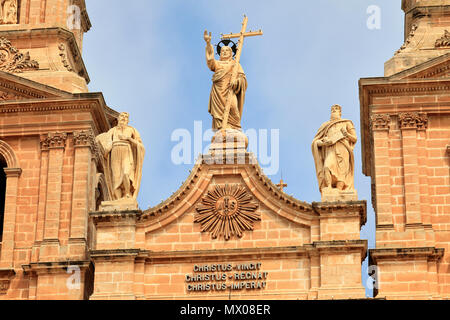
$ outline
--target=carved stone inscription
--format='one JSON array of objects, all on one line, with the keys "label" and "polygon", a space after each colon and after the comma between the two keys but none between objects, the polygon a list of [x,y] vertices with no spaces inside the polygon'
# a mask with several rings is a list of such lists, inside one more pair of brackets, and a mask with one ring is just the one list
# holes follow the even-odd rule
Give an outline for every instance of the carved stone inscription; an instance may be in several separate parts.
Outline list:
[{"label": "carved stone inscription", "polygon": [[222,264],[200,265],[194,265],[192,274],[186,274],[185,279],[187,292],[200,292],[223,291],[230,290],[234,291],[253,290],[262,290],[266,288],[267,284],[268,272],[261,271],[262,263],[260,262],[250,262],[252,263]]}]

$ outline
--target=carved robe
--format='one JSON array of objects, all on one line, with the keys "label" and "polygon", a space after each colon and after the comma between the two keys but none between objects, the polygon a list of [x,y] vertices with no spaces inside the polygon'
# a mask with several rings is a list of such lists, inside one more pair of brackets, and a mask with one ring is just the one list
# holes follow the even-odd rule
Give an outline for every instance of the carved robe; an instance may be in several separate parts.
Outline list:
[{"label": "carved robe", "polygon": [[228,122],[228,127],[234,129],[241,129],[241,120],[245,98],[245,94],[247,87],[247,81],[241,65],[239,63],[239,69],[237,79],[238,84],[235,90],[232,89],[230,84],[232,72],[235,65],[235,60],[225,61],[214,60],[214,54],[209,54],[207,50],[206,57],[208,66],[214,73],[212,80],[213,83],[210,96],[208,110],[213,118],[212,129],[217,130],[222,129],[222,123],[224,116],[227,101],[230,90],[233,90],[230,96],[231,100],[231,104]]},{"label": "carved robe", "polygon": [[[314,158],[316,168],[316,172],[320,191],[325,187],[336,188],[337,181],[345,183],[344,190],[354,190],[354,155],[353,151],[355,146],[349,139],[345,138],[341,132],[343,128],[348,132],[356,136],[354,125],[350,120],[341,119],[325,122],[319,129],[312,143],[312,151]],[[332,182],[332,186],[327,186],[325,180],[325,169],[330,170]],[[318,146],[318,142],[326,137],[334,143],[329,146]]]},{"label": "carved robe", "polygon": [[0,15],[1,23],[6,24],[16,24],[17,22],[17,0],[1,0],[0,3]]},{"label": "carved robe", "polygon": [[[128,179],[131,186],[131,197],[136,200],[140,187],[145,149],[139,134],[137,130],[129,126],[123,128],[116,126],[106,133],[100,135],[95,139],[101,147],[102,152],[106,159],[105,168],[105,178],[108,188],[113,200],[119,200],[115,194],[115,190],[122,187],[124,179]],[[120,139],[119,135],[134,139],[136,143]]]}]

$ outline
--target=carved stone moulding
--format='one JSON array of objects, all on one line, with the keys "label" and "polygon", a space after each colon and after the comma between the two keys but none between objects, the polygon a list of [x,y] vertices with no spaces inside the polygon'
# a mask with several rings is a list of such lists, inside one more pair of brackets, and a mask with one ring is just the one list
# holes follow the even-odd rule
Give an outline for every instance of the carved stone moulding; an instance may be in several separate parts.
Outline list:
[{"label": "carved stone moulding", "polygon": [[390,123],[391,119],[389,114],[373,114],[371,117],[371,126],[373,131],[378,131],[389,130],[390,128]]},{"label": "carved stone moulding", "polygon": [[413,24],[411,28],[411,30],[407,38],[404,43],[399,50],[398,49],[394,55],[396,55],[398,54],[407,48],[415,34],[416,30],[418,29],[418,25],[417,24]]},{"label": "carved stone moulding", "polygon": [[258,205],[244,187],[237,184],[233,185],[217,185],[203,197],[201,202],[196,209],[197,213],[194,220],[195,223],[201,223],[201,232],[210,232],[213,239],[217,239],[223,235],[224,239],[228,241],[232,236],[236,236],[242,238],[244,231],[254,231],[254,222],[261,220],[260,214],[256,212]]},{"label": "carved stone moulding", "polygon": [[61,62],[62,62],[65,68],[69,71],[74,71],[70,61],[67,53],[65,44],[63,43],[61,43],[58,47],[60,51]]},{"label": "carved stone moulding", "polygon": [[398,115],[399,119],[399,124],[401,129],[409,129],[426,130],[428,127],[428,117],[426,113],[410,112],[406,112],[408,113],[401,113]]},{"label": "carved stone moulding", "polygon": [[11,280],[13,279],[16,273],[15,272],[13,269],[0,269],[0,295],[5,295],[9,289]]},{"label": "carved stone moulding", "polygon": [[95,144],[95,138],[93,133],[90,129],[85,131],[75,131],[73,134],[74,147],[88,146],[94,148]]},{"label": "carved stone moulding", "polygon": [[447,47],[445,48],[450,48],[450,32],[446,30],[445,29],[445,34],[440,38],[436,40],[435,45],[436,48],[442,48]]},{"label": "carved stone moulding", "polygon": [[67,133],[53,132],[52,132],[45,135],[41,136],[41,149],[44,150],[55,148],[65,148],[67,137]]},{"label": "carved stone moulding", "polygon": [[20,73],[24,71],[35,70],[39,70],[39,64],[36,60],[31,60],[29,52],[23,53],[14,47],[12,45],[10,41],[4,37],[0,37],[0,70],[3,71],[13,73]]}]

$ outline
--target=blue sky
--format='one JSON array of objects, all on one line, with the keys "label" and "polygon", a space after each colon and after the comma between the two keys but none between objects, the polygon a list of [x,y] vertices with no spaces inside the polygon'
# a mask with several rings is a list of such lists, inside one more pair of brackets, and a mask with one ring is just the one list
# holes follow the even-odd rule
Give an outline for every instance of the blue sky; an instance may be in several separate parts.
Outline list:
[{"label": "blue sky", "polygon": [[[331,105],[340,104],[343,108],[343,118],[351,119],[355,124],[360,139],[360,122],[358,80],[364,77],[384,76],[384,64],[403,43],[403,14],[400,0],[346,0],[282,1],[232,0],[224,1],[202,0],[134,0],[126,2],[115,0],[87,0],[87,8],[93,27],[84,37],[83,57],[91,79],[90,92],[102,92],[108,105],[118,111],[130,111],[130,124],[139,130],[147,150],[139,202],[141,209],[153,207],[176,191],[188,176],[192,165],[174,165],[171,160],[171,150],[177,143],[171,141],[171,133],[180,127],[193,132],[194,121],[202,121],[204,130],[211,127],[211,117],[207,111],[212,75],[205,62],[204,30],[212,31],[213,43],[219,42],[220,34],[240,31],[243,13],[249,17],[249,29],[263,29],[264,37],[247,38],[241,60],[249,85],[247,92],[242,123],[244,129],[280,129],[280,172],[269,177],[277,184],[282,170],[284,179],[289,185],[286,192],[303,201],[320,201],[310,144],[320,125],[329,119]],[[369,247],[374,248],[374,212],[371,205],[370,180],[361,173],[361,145],[359,140],[355,153],[356,164],[355,183],[360,199],[368,201],[368,224],[362,229],[361,237],[369,240]],[[367,9],[372,4],[381,8],[381,29],[367,29]]]}]

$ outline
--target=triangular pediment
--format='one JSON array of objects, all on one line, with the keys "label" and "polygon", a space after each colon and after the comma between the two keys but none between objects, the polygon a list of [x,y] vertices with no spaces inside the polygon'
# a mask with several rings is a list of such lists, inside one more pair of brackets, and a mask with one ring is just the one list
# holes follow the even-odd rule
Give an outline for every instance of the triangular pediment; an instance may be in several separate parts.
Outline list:
[{"label": "triangular pediment", "polygon": [[430,79],[443,78],[450,77],[450,52],[441,56],[437,57],[425,62],[403,71],[395,74],[388,78],[391,80],[416,79]]},{"label": "triangular pediment", "polygon": [[0,103],[4,101],[11,101],[34,100],[54,98],[70,98],[73,94],[30,80],[6,72],[0,71]]},{"label": "triangular pediment", "polygon": [[185,183],[170,198],[153,208],[146,210],[139,218],[138,226],[145,229],[145,233],[156,239],[170,230],[179,230],[182,234],[184,230],[207,247],[214,242],[227,244],[254,239],[257,247],[257,239],[263,233],[265,242],[271,239],[282,245],[302,245],[311,241],[311,226],[317,223],[318,215],[311,204],[296,199],[280,190],[262,171],[256,162],[229,165],[206,164],[203,158],[199,159]]}]

